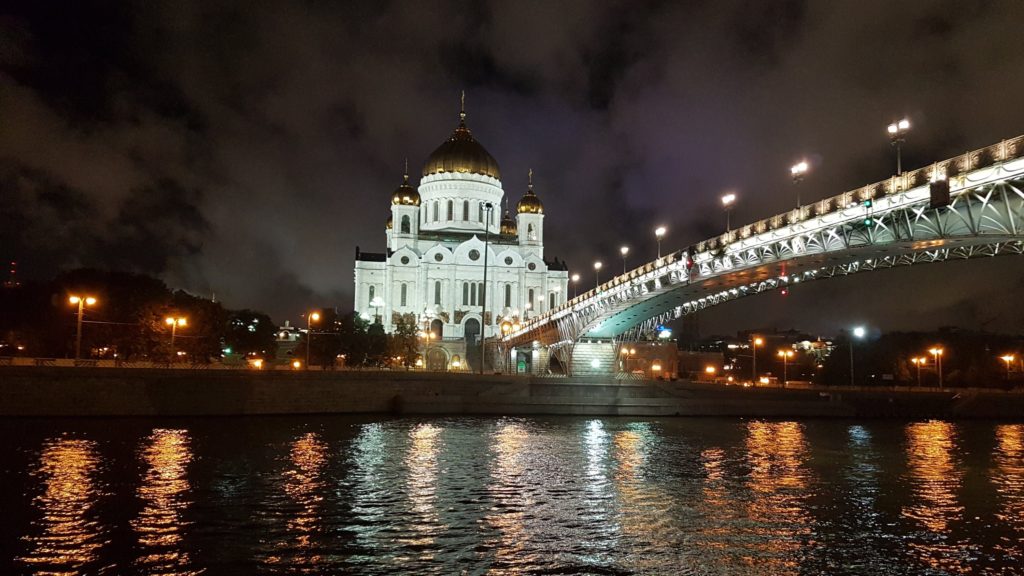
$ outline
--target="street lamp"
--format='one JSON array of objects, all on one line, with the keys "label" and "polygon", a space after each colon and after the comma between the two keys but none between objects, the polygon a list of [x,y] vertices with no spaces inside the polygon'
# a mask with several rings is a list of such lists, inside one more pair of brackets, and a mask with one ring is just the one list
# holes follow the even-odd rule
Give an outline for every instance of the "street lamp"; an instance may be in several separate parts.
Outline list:
[{"label": "street lamp", "polygon": [[940,347],[934,347],[928,350],[933,356],[935,362],[938,375],[940,389],[944,388],[943,387],[942,358],[944,349]]},{"label": "street lamp", "polygon": [[165,323],[171,327],[171,338],[170,342],[171,354],[172,363],[176,354],[175,346],[176,330],[178,326],[185,327],[187,324],[187,319],[183,317],[165,317]]},{"label": "street lamp", "polygon": [[[483,375],[486,361],[486,337],[487,319],[486,312],[487,276],[489,245],[489,238],[490,226],[485,225],[485,237],[483,267],[483,281],[481,289],[481,323],[480,346],[480,374]],[[486,222],[489,224],[492,220],[493,203],[488,202],[483,205],[486,212]],[[530,172],[532,182],[532,169]]]},{"label": "street lamp", "polygon": [[621,246],[620,251],[623,262],[623,274],[625,275],[627,271],[626,262],[626,257],[630,250],[628,246]]},{"label": "street lamp", "polygon": [[854,338],[861,339],[866,335],[866,329],[862,326],[856,326],[851,331],[851,336],[849,342],[850,366],[850,385],[853,386],[855,381],[854,374],[855,374],[854,361],[853,346]]},{"label": "street lamp", "polygon": [[926,358],[922,357],[915,357],[911,359],[912,363],[916,365],[917,371],[917,384],[920,389],[921,386],[921,369],[922,365],[926,363]]},{"label": "street lamp", "polygon": [[751,339],[752,347],[752,383],[756,383],[757,379],[756,360],[756,353],[757,347],[764,344],[764,340],[760,337],[755,337]]},{"label": "street lamp", "polygon": [[82,297],[75,295],[69,296],[69,303],[73,305],[77,305],[76,340],[76,345],[75,360],[79,360],[80,356],[82,336],[83,314],[83,306],[92,306],[97,303],[97,299],[90,296]]},{"label": "street lamp", "polygon": [[1010,371],[1011,363],[1015,360],[1015,356],[1011,354],[1007,354],[1000,357],[1006,364],[1006,377],[1008,381],[1010,378]]},{"label": "street lamp", "polygon": [[384,301],[380,296],[376,296],[369,303],[371,307],[374,307],[375,311],[375,323],[380,324],[382,323],[380,314],[379,309],[384,306]]},{"label": "street lamp", "polygon": [[902,175],[901,156],[901,146],[905,139],[906,134],[910,128],[910,123],[908,119],[904,118],[888,125],[887,130],[891,141],[891,145],[895,148],[896,152],[897,170],[897,175]]},{"label": "street lamp", "polygon": [[599,272],[602,268],[602,264],[599,260],[594,263],[595,277],[595,290],[597,290],[600,284],[599,279]]},{"label": "street lamp", "polygon": [[655,235],[657,240],[658,250],[658,258],[661,259],[661,242],[667,231],[666,227],[660,225],[655,231]]},{"label": "street lamp", "polygon": [[731,231],[731,212],[736,201],[736,193],[729,193],[722,196],[721,199],[722,204],[726,213],[727,233]]},{"label": "street lamp", "polygon": [[577,296],[578,283],[580,279],[580,275],[575,273],[571,275],[571,280],[573,284],[573,298],[575,299]]},{"label": "street lamp", "polygon": [[801,208],[800,189],[799,183],[800,184],[809,170],[809,165],[806,160],[802,160],[791,167],[791,174],[794,186],[796,190],[797,208]]},{"label": "street lamp", "polygon": [[312,312],[307,314],[307,328],[306,351],[306,358],[305,365],[307,370],[309,369],[310,361],[310,351],[312,339],[311,323],[320,321],[320,314],[317,312]]},{"label": "street lamp", "polygon": [[794,357],[795,354],[793,350],[778,350],[778,356],[782,358],[784,366],[783,388],[785,388],[788,381],[787,371],[788,365],[788,360]]}]

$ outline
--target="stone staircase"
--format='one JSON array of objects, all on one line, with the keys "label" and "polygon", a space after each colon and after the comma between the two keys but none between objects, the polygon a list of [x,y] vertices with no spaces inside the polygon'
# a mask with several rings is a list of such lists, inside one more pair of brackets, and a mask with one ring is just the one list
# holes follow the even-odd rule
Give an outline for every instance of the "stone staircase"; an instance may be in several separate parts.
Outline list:
[{"label": "stone staircase", "polygon": [[571,365],[571,374],[578,377],[583,376],[611,376],[615,371],[617,347],[613,342],[581,342],[576,344],[573,350]]}]

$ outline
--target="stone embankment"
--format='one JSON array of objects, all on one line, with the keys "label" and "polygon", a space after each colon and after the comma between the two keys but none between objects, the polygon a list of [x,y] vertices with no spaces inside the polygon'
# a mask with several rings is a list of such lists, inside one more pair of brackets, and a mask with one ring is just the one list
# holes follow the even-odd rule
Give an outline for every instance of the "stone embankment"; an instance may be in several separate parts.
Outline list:
[{"label": "stone embankment", "polygon": [[36,367],[0,367],[0,416],[211,416],[354,413],[429,414],[674,416],[972,418],[1024,419],[1024,393],[989,390],[965,391],[856,389],[843,387],[802,389],[750,388],[682,382],[653,382],[594,377],[557,378],[412,372],[285,372]]}]

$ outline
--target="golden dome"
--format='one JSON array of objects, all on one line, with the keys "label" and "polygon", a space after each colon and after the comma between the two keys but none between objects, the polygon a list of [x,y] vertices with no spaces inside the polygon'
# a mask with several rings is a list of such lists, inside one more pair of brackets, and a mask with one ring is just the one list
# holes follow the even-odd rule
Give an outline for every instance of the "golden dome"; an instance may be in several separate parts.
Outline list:
[{"label": "golden dome", "polygon": [[517,227],[516,222],[512,219],[508,210],[506,209],[500,224],[500,233],[504,235],[517,235]]},{"label": "golden dome", "polygon": [[520,214],[528,213],[535,214],[544,214],[543,205],[538,196],[533,192],[532,175],[532,169],[528,172],[529,183],[527,192],[517,204],[517,212]]},{"label": "golden dome", "polygon": [[386,223],[386,229],[390,230],[393,229],[393,216],[389,213]]},{"label": "golden dome", "polygon": [[482,145],[475,140],[465,123],[465,115],[464,107],[460,114],[460,123],[448,140],[443,143],[428,157],[422,172],[423,176],[441,173],[465,173],[485,175],[500,180],[500,172],[497,161],[492,157]]},{"label": "golden dome", "polygon": [[421,200],[418,191],[409,184],[407,169],[404,175],[404,180],[401,186],[394,191],[392,195],[392,204],[399,205],[397,204],[406,205],[419,206]]}]

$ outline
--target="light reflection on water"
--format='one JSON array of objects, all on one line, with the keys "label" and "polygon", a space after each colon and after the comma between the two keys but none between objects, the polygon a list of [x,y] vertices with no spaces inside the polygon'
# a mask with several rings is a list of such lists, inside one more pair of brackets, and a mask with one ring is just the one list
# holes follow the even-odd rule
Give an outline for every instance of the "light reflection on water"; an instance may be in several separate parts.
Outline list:
[{"label": "light reflection on water", "polygon": [[32,480],[43,484],[45,490],[32,500],[41,515],[32,522],[32,530],[24,539],[32,545],[29,553],[18,559],[27,566],[41,574],[69,575],[86,573],[87,569],[99,559],[100,550],[106,543],[107,528],[96,519],[93,510],[103,496],[97,481],[102,459],[94,441],[61,437],[47,441],[40,455],[38,467],[30,473]]},{"label": "light reflection on water", "polygon": [[466,418],[366,421],[322,418],[258,421],[259,432],[228,432],[208,421],[162,427],[140,424],[134,435],[87,425],[54,433],[60,422],[46,424],[36,436],[6,434],[31,461],[0,496],[0,509],[26,510],[6,522],[22,548],[13,555],[18,568],[0,573],[111,574],[271,573],[450,574],[598,573],[605,574],[1015,574],[1024,559],[1024,425],[944,422],[878,423],[605,418],[507,419]]},{"label": "light reflection on water", "polygon": [[188,524],[182,517],[182,512],[189,506],[187,468],[192,458],[189,435],[187,430],[155,429],[149,438],[145,439],[141,455],[147,469],[137,490],[138,497],[144,502],[144,507],[131,525],[135,529],[142,554],[136,560],[137,569],[150,574],[183,575],[197,573],[190,569],[190,558],[182,546]]}]

